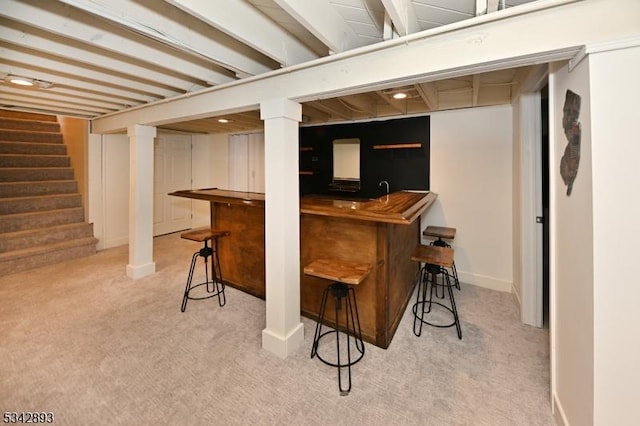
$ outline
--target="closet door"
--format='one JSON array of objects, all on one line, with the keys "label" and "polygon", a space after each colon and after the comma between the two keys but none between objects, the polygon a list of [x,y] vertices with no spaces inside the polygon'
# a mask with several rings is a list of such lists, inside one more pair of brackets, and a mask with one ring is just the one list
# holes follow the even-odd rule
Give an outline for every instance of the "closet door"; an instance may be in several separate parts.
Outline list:
[{"label": "closet door", "polygon": [[243,134],[231,135],[229,138],[229,190],[264,193],[264,133],[254,133],[252,134]]},{"label": "closet door", "polygon": [[180,134],[158,134],[155,144],[154,179],[154,236],[165,234],[192,228],[191,200],[186,198],[169,196],[168,193],[178,190],[191,189],[191,176],[192,172],[191,155],[191,136]]}]

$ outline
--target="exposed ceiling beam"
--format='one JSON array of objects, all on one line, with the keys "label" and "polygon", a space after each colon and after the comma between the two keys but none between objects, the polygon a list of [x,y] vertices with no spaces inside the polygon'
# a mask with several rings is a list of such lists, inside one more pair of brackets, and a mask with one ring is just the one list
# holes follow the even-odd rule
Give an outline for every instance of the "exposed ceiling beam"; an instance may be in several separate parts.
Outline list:
[{"label": "exposed ceiling beam", "polygon": [[[253,110],[266,99],[291,99],[299,103],[422,82],[438,81],[443,79],[536,64],[570,59],[586,44],[600,43],[637,33],[637,17],[640,13],[640,3],[634,0],[617,0],[616,4],[624,7],[609,8],[604,2],[570,1],[549,7],[545,2],[532,2],[529,7],[513,8],[461,22],[446,28],[424,31],[357,50],[339,54],[290,69],[285,69],[220,87],[206,89],[198,93],[178,97],[97,118],[92,121],[92,131],[98,133],[117,132],[132,124],[161,125],[169,122],[203,117],[215,113],[231,113]],[[597,31],[593,31],[592,21],[606,14],[614,25],[604,26]],[[524,37],[513,43],[513,34],[517,32],[536,33],[536,37]],[[564,24],[572,20],[572,31],[566,31]],[[478,33],[487,35],[479,39]]]},{"label": "exposed ceiling beam", "polygon": [[360,113],[365,113],[371,115],[376,115],[376,103],[374,99],[368,94],[363,94],[361,95],[353,95],[345,96],[341,98],[344,102],[348,103],[355,112]]},{"label": "exposed ceiling beam", "polygon": [[[329,121],[331,117],[329,113],[318,109],[309,103],[302,104],[303,123],[311,122],[315,123],[320,122],[325,122]],[[309,118],[305,120],[305,117]]]},{"label": "exposed ceiling beam", "polygon": [[73,104],[79,107],[85,107],[90,110],[95,107],[96,108],[100,108],[92,111],[98,111],[109,112],[116,111],[122,108],[122,104],[111,103],[95,99],[82,98],[70,96],[63,92],[59,92],[49,89],[24,89],[20,87],[16,87],[9,85],[0,86],[3,93],[11,94],[15,96],[22,96],[25,100],[28,99],[33,98],[33,91],[38,90],[38,98],[51,100]]},{"label": "exposed ceiling beam", "polygon": [[296,0],[274,0],[274,2],[288,13],[316,37],[324,43],[331,52],[340,52],[359,47],[365,44],[364,40],[359,39],[355,33],[335,10],[330,3],[322,1]]},{"label": "exposed ceiling beam", "polygon": [[438,100],[438,94],[434,83],[421,83],[415,85],[416,89],[420,96],[423,101],[431,111],[436,111],[439,109]]},{"label": "exposed ceiling beam", "polygon": [[517,71],[513,79],[514,87],[513,91],[515,95],[519,93],[523,93],[540,90],[546,82],[548,77],[548,64],[539,64],[526,69],[522,69]]},{"label": "exposed ceiling beam", "polygon": [[504,9],[504,0],[476,0],[476,16],[482,15],[494,12],[501,9]]},{"label": "exposed ceiling beam", "polygon": [[488,9],[488,0],[476,0],[475,13],[476,16],[478,16],[486,14]]},{"label": "exposed ceiling beam", "polygon": [[473,75],[472,84],[472,106],[478,106],[478,102],[480,86],[480,74],[475,74]]},{"label": "exposed ceiling beam", "polygon": [[45,34],[41,31],[25,25],[0,18],[0,41],[6,41],[24,48],[33,49],[49,55],[55,55],[68,61],[79,62],[92,67],[99,63],[101,68],[106,69],[118,74],[124,74],[132,76],[144,76],[147,80],[161,81],[164,85],[178,89],[177,93],[183,93],[200,90],[206,87],[182,78],[178,78],[171,73],[158,71],[138,64],[125,61],[111,55],[107,56],[99,53],[99,50],[89,50],[78,43],[74,45],[70,43],[63,42],[60,37]]},{"label": "exposed ceiling beam", "polygon": [[349,120],[353,119],[353,115],[352,111],[347,108],[334,99],[328,99],[326,100],[322,100],[310,102],[310,105],[314,108],[327,113],[332,117],[340,118],[342,119]]},{"label": "exposed ceiling beam", "polygon": [[287,66],[304,62],[317,58],[316,54],[302,43],[247,2],[220,0],[166,0],[171,4],[196,17],[229,35],[240,40],[244,43],[276,61],[283,66]]},{"label": "exposed ceiling beam", "polygon": [[381,0],[386,10],[392,21],[396,31],[401,36],[420,31],[420,27],[412,4],[410,0]]},{"label": "exposed ceiling beam", "polygon": [[77,105],[64,102],[51,101],[40,98],[31,98],[26,99],[23,97],[4,93],[0,91],[2,95],[0,103],[3,107],[9,107],[16,106],[26,108],[51,111],[55,111],[62,114],[70,114],[74,115],[87,116],[87,111],[107,113],[109,110],[90,110],[83,108],[78,109]]},{"label": "exposed ceiling beam", "polygon": [[395,110],[401,113],[405,112],[403,107],[402,107],[398,101],[395,101],[381,91],[376,91],[376,94],[388,105]]},{"label": "exposed ceiling beam", "polygon": [[36,56],[30,53],[20,51],[11,46],[0,43],[0,56],[2,61],[22,63],[38,63],[42,68],[54,70],[56,73],[74,76],[74,80],[92,80],[96,82],[109,82],[104,85],[103,92],[108,92],[108,87],[118,87],[127,88],[133,92],[145,93],[158,98],[172,97],[183,92],[166,87],[162,87],[160,83],[156,84],[152,84],[141,79],[139,80],[130,79],[120,75],[104,73],[98,70],[89,69],[78,64],[74,64],[63,60],[45,58],[40,56]]},{"label": "exposed ceiling beam", "polygon": [[62,76],[58,74],[53,74],[47,70],[39,68],[31,68],[13,63],[3,63],[3,59],[0,57],[0,74],[13,74],[21,76],[26,76],[40,80],[46,81],[55,82],[54,86],[48,90],[80,90],[91,95],[93,97],[120,104],[121,106],[128,107],[144,103],[152,102],[159,99],[145,94],[135,93],[122,88],[108,87],[96,82],[78,80],[72,76]]},{"label": "exposed ceiling beam", "polygon": [[[206,35],[212,32],[210,27],[205,23],[197,19],[186,19],[188,15],[171,5],[155,0],[59,0],[65,3],[118,24],[126,28],[178,49],[198,55],[222,67],[233,70],[236,74],[249,75],[261,74],[277,68],[277,64],[260,55],[254,50],[222,33],[218,34],[224,38],[223,43]],[[182,15],[176,19],[174,15]]]},{"label": "exposed ceiling beam", "polygon": [[185,58],[184,54],[150,40],[146,44],[132,39],[123,33],[124,29],[107,24],[105,20],[99,19],[78,10],[56,1],[48,1],[33,3],[25,3],[15,0],[3,0],[3,7],[0,11],[0,15],[19,22],[23,23],[99,48],[158,66],[162,64],[170,64],[171,69],[178,69],[185,74],[214,85],[231,82],[234,78],[202,61],[195,61],[191,58]]}]

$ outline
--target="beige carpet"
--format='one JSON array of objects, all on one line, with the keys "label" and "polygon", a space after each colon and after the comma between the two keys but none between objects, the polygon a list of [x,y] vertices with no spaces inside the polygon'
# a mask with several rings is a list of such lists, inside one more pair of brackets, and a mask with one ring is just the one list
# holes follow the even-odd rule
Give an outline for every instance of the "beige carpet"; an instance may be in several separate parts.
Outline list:
[{"label": "beige carpet", "polygon": [[305,344],[285,361],[261,349],[265,302],[228,287],[226,307],[220,308],[216,300],[190,301],[185,314],[180,312],[181,298],[191,253],[200,247],[173,234],[155,239],[156,274],[136,281],[126,278],[127,247],[105,250],[93,256],[0,278],[0,410],[54,412],[56,424],[67,425],[200,425],[358,425],[553,425],[549,397],[549,366],[548,331],[520,325],[517,307],[511,295],[466,285],[456,294],[464,338],[459,342],[454,329],[425,328],[420,339],[413,335],[409,308],[388,351],[367,344],[365,358],[353,368],[353,390],[349,396],[338,396],[336,370],[308,357],[315,323],[304,317]]}]

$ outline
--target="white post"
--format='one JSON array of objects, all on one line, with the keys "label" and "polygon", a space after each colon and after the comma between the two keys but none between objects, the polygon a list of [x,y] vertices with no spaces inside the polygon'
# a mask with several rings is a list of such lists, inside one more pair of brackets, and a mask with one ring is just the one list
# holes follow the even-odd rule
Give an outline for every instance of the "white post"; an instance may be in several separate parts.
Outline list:
[{"label": "white post", "polygon": [[156,127],[133,125],[128,128],[130,151],[129,220],[129,263],[126,268],[127,276],[136,279],[155,273],[155,264],[153,260],[153,194],[154,172],[154,139],[156,135]]},{"label": "white post", "polygon": [[303,325],[300,320],[300,265],[299,228],[300,224],[299,201],[299,165],[298,124],[301,120],[301,104],[284,99],[276,99],[261,103],[261,118],[264,122],[265,136],[265,245],[266,305],[266,326],[262,334],[262,347],[284,359],[303,343],[304,335]]}]

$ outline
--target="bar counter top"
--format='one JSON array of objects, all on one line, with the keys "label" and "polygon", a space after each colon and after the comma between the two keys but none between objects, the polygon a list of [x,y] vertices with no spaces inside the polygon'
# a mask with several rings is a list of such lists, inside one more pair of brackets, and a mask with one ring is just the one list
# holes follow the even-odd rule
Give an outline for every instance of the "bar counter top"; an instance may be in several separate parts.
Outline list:
[{"label": "bar counter top", "polygon": [[239,204],[264,207],[265,195],[264,193],[258,193],[241,191],[223,190],[216,188],[207,188],[205,189],[183,190],[176,191],[168,194],[169,195],[202,200],[227,204]]},{"label": "bar counter top", "polygon": [[[373,199],[344,199],[322,195],[311,195],[303,196],[300,201],[300,207],[301,213],[379,222],[401,224],[410,224],[424,212],[438,196],[434,193],[429,191],[414,191],[404,190],[395,192]],[[171,195],[226,204],[239,204],[260,207],[264,207],[265,195],[261,193],[223,190],[215,188],[187,190],[175,191]]]},{"label": "bar counter top", "polygon": [[410,224],[424,212],[437,198],[437,194],[429,191],[412,191],[405,190],[395,192],[373,199],[360,199],[348,200],[332,198],[328,196],[306,196],[301,199],[301,213],[346,218],[396,224]]}]

